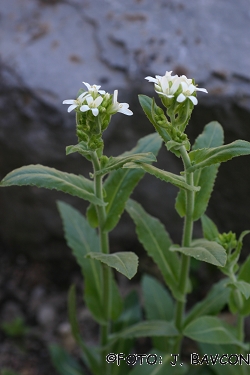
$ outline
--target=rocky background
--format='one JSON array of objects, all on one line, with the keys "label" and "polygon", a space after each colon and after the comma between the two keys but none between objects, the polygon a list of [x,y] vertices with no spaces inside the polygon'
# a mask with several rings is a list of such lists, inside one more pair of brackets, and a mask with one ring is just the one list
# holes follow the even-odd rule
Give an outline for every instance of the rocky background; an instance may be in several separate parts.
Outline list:
[{"label": "rocky background", "polygon": [[[89,163],[76,154],[65,157],[65,146],[76,143],[74,114],[67,114],[67,106],[61,105],[64,99],[74,98],[83,81],[101,85],[104,90],[111,92],[119,88],[119,102],[129,102],[135,116],[129,117],[117,113],[105,134],[107,155],[116,155],[133,147],[140,137],[153,132],[153,128],[143,114],[136,97],[140,93],[154,96],[153,85],[143,80],[146,75],[163,75],[168,70],[194,78],[200,87],[206,87],[209,94],[198,93],[199,104],[194,110],[188,132],[192,141],[201,132],[205,124],[213,120],[220,121],[225,131],[225,139],[227,143],[239,138],[250,141],[250,11],[249,0],[229,0],[225,2],[214,0],[125,0],[9,0],[0,2],[0,179],[15,168],[25,165],[39,163],[66,171],[88,175]],[[74,263],[64,241],[60,219],[56,207],[56,200],[60,199],[71,203],[85,213],[86,203],[57,192],[28,187],[16,188],[0,189],[0,235],[2,256],[6,263],[2,262],[2,286],[11,276],[11,265],[16,264],[17,274],[31,260],[37,264],[37,271],[31,270],[21,280],[32,293],[43,277],[47,280],[57,277],[57,282],[64,286],[68,285],[68,269]],[[249,167],[250,157],[242,157],[221,165],[208,212],[222,232],[232,230],[238,234],[243,230],[250,228],[250,188]],[[174,240],[179,242],[182,222],[174,211],[175,188],[146,175],[132,195],[152,214],[160,218],[165,224]],[[111,237],[112,249],[135,249],[137,245],[133,224],[125,214]],[[181,168],[179,161],[162,149],[159,156],[159,166],[177,173]],[[246,238],[244,252],[245,256],[249,253],[250,239]],[[198,224],[195,232],[199,236],[200,229]]]}]

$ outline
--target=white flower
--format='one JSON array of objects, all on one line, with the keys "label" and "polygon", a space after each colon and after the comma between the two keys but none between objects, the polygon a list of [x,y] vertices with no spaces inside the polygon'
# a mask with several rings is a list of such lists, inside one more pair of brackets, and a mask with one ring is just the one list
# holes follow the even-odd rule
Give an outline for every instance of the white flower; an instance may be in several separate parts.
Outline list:
[{"label": "white flower", "polygon": [[91,93],[95,93],[93,94],[101,93],[99,94],[104,95],[105,93],[105,91],[103,90],[99,90],[101,86],[98,86],[94,84],[95,85],[91,85],[86,82],[81,82],[84,83],[87,88],[88,88],[88,92]]},{"label": "white flower", "polygon": [[98,108],[102,102],[103,100],[104,99],[100,96],[94,99],[91,95],[87,95],[87,96],[83,98],[86,99],[87,104],[85,104],[80,107],[80,111],[85,112],[89,110],[91,110],[93,115],[96,116],[98,116],[99,112]]},{"label": "white flower", "polygon": [[182,93],[179,94],[176,100],[180,103],[184,102],[187,98],[191,100],[194,105],[197,105],[198,101],[197,98],[193,95],[192,94],[196,91],[201,91],[207,93],[207,90],[203,88],[198,88],[191,83],[188,82],[188,78],[186,82],[184,79],[181,83],[182,89]]},{"label": "white flower", "polygon": [[132,111],[127,108],[129,108],[129,104],[127,103],[119,103],[117,100],[118,94],[118,90],[114,90],[113,98],[111,108],[110,106],[109,112],[113,114],[119,112],[129,116],[132,115],[133,115],[133,113]]},{"label": "white flower", "polygon": [[172,71],[168,72],[167,70],[164,76],[162,76],[156,75],[155,78],[149,76],[144,79],[146,79],[150,82],[154,82],[155,84],[155,91],[159,94],[167,97],[170,98],[174,97],[175,92],[178,90],[180,83],[178,75],[172,76]]},{"label": "white flower", "polygon": [[[166,71],[165,76],[160,76],[156,75],[155,78],[149,76],[145,78],[150,82],[153,82],[155,87],[155,91],[160,95],[166,96],[168,98],[172,98],[177,95],[176,93],[178,90],[177,102],[181,103],[185,101],[187,98],[192,101],[195,106],[198,102],[197,98],[193,94],[197,91],[201,91],[207,93],[207,90],[203,88],[198,88],[192,83],[192,79],[188,79],[185,75],[180,76],[176,75],[172,76],[172,71]],[[182,91],[180,94],[180,90]]]},{"label": "white flower", "polygon": [[66,111],[70,112],[74,109],[82,105],[82,104],[85,99],[86,95],[89,95],[85,92],[81,94],[77,99],[73,99],[65,100],[64,99],[63,104],[71,104],[68,108],[68,110]]}]

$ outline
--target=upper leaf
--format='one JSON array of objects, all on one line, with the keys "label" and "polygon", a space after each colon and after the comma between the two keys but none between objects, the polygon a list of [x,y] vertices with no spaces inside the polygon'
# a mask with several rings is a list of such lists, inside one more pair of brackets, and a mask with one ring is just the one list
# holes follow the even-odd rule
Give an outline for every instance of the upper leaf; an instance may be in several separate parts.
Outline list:
[{"label": "upper leaf", "polygon": [[156,161],[156,158],[153,153],[149,152],[147,153],[140,153],[132,155],[114,157],[110,157],[105,167],[96,172],[96,175],[104,175],[112,171],[112,170],[116,170],[122,167],[125,163],[132,162],[152,163],[152,162]]},{"label": "upper leaf", "polygon": [[186,255],[191,256],[198,260],[207,262],[221,267],[225,266],[227,259],[227,255],[225,249],[215,241],[208,241],[205,239],[197,239],[192,242],[191,247],[180,247],[177,245],[170,246],[170,251],[178,251]]},{"label": "upper leaf", "polygon": [[203,235],[205,239],[212,241],[218,238],[219,234],[219,232],[216,225],[215,224],[207,215],[202,215],[201,219]]},{"label": "upper leaf", "polygon": [[18,186],[30,185],[49,189],[55,189],[83,199],[87,200],[92,203],[99,205],[107,205],[103,201],[96,197],[94,193],[94,187],[93,182],[80,175],[78,176],[74,174],[59,171],[56,169],[40,165],[28,165],[30,166],[25,166],[12,171],[1,181],[0,186],[4,187],[17,185]]},{"label": "upper leaf", "polygon": [[[136,169],[118,169],[117,171],[112,171],[104,183],[105,193],[106,193],[105,200],[108,204],[107,203],[106,209],[107,217],[104,229],[110,231],[116,226],[124,210],[127,199],[128,199],[135,187],[144,175],[144,171]],[[119,156],[123,157],[130,156],[143,152],[151,152],[156,156],[161,146],[162,142],[158,134],[155,133],[150,135],[146,136],[139,140],[135,148],[130,151]]]},{"label": "upper leaf", "polygon": [[193,165],[188,168],[186,172],[192,172],[200,168],[203,168],[215,164],[219,163],[224,162],[238,156],[249,155],[250,153],[250,142],[245,141],[241,140],[237,140],[229,144],[213,148],[209,148],[194,150],[189,153],[190,159]]},{"label": "upper leaf", "polygon": [[164,171],[154,166],[143,163],[138,164],[136,163],[128,163],[124,165],[124,168],[140,168],[152,175],[166,182],[168,182],[179,188],[186,190],[193,191],[199,191],[200,187],[196,186],[192,186],[186,183],[185,178],[181,176],[174,174],[170,172]]},{"label": "upper leaf", "polygon": [[[201,216],[206,210],[213,188],[219,165],[220,164],[216,164],[208,167],[199,169],[194,172],[194,186],[199,186],[202,188],[195,195],[193,216],[193,220],[198,220]],[[222,145],[224,138],[223,134],[223,130],[221,126],[218,122],[214,121],[215,122],[211,122],[205,126],[203,132],[197,138],[192,148],[194,150],[205,148],[217,147]],[[185,216],[186,212],[185,201],[185,196],[184,191],[181,190],[178,194],[176,200],[176,204],[175,206],[178,212],[181,217]]]},{"label": "upper leaf", "polygon": [[110,254],[96,253],[92,253],[94,252],[87,254],[87,257],[98,260],[106,264],[110,267],[114,268],[119,272],[126,276],[126,277],[130,279],[136,274],[138,265],[138,258],[136,254],[132,252],[119,252]]}]

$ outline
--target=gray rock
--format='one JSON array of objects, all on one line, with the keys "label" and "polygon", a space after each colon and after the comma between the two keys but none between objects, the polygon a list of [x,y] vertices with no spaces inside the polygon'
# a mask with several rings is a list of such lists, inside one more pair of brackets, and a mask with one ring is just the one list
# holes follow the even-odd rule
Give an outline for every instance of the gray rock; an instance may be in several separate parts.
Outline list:
[{"label": "gray rock", "polygon": [[[216,120],[221,122],[225,130],[227,143],[238,138],[250,140],[249,122],[250,118],[250,40],[247,34],[250,22],[250,8],[247,0],[220,2],[213,0],[168,1],[164,0],[128,0],[124,2],[112,0],[64,0],[11,0],[0,3],[0,22],[2,32],[0,36],[0,77],[1,81],[0,104],[1,111],[0,126],[0,178],[13,169],[28,164],[39,163],[67,171],[88,175],[89,166],[80,156],[72,155],[65,157],[65,146],[76,143],[74,116],[67,114],[66,107],[61,104],[64,99],[74,98],[83,81],[100,84],[107,92],[119,88],[119,101],[128,101],[135,115],[130,118],[117,114],[105,134],[107,155],[116,155],[132,147],[140,137],[154,131],[138,106],[137,93],[153,94],[153,85],[143,80],[146,75],[163,75],[167,69],[194,78],[199,85],[208,89],[209,95],[199,94],[199,105],[195,109],[188,129],[191,140],[197,136],[208,121]],[[25,187],[19,188],[0,189],[1,216],[0,223],[0,235],[8,245],[36,256],[59,256],[62,243],[62,232],[60,219],[56,209],[55,200],[62,199],[73,204],[84,212],[87,205],[57,192]],[[222,230],[234,230],[238,232],[249,227],[250,188],[248,174],[249,157],[244,157],[221,166],[221,172],[217,181],[209,212]],[[174,210],[174,198],[177,190],[147,175],[136,191],[134,197],[143,202],[148,211],[162,219],[168,228],[175,241],[180,241],[179,231],[183,225]],[[122,222],[112,235],[112,242],[129,248],[135,241],[133,225],[125,214]],[[159,166],[177,173],[181,168],[179,161],[162,150],[159,157]],[[199,226],[195,229],[199,235]]]}]

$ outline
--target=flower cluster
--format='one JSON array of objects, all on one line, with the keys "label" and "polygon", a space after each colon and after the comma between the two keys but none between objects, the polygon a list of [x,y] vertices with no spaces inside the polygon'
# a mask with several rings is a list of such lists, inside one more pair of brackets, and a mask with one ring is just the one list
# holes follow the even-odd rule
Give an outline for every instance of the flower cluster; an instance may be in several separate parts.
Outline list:
[{"label": "flower cluster", "polygon": [[149,82],[153,82],[155,87],[155,91],[162,97],[170,99],[175,98],[178,103],[181,103],[188,99],[195,105],[199,102],[196,97],[196,91],[201,91],[207,93],[207,90],[203,88],[198,88],[193,83],[192,79],[188,79],[185,75],[180,76],[176,75],[172,76],[172,71],[166,71],[165,75],[163,76],[156,75],[155,78],[148,76],[146,78]]},{"label": "flower cluster", "polygon": [[91,111],[94,117],[99,115],[100,111],[104,112],[106,111],[108,115],[112,115],[118,112],[122,113],[129,116],[133,114],[133,112],[127,108],[130,106],[126,103],[119,103],[117,100],[118,94],[118,90],[115,90],[113,96],[103,90],[99,90],[101,86],[91,85],[86,82],[83,82],[86,87],[87,87],[88,91],[85,91],[78,96],[77,99],[72,99],[64,100],[62,104],[71,104],[68,108],[68,112],[71,112],[73,110],[84,112]]}]

